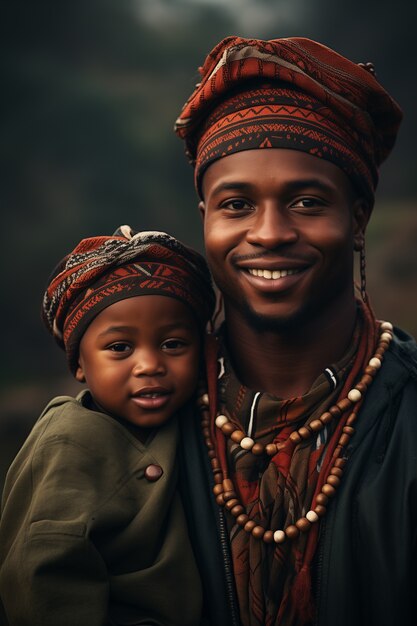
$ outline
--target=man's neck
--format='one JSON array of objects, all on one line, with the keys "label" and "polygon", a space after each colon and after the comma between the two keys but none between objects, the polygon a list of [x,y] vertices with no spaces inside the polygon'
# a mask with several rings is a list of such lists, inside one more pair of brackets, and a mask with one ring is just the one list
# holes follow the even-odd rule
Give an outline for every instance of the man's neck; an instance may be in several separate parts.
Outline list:
[{"label": "man's neck", "polygon": [[356,304],[353,298],[351,302],[341,308],[330,307],[318,318],[311,318],[296,325],[289,325],[279,330],[261,331],[257,329],[244,317],[234,311],[226,311],[226,339],[233,366],[240,381],[250,388],[270,393],[281,398],[289,398],[305,394],[322,371],[331,364],[341,359],[347,349],[353,333],[357,313]]}]

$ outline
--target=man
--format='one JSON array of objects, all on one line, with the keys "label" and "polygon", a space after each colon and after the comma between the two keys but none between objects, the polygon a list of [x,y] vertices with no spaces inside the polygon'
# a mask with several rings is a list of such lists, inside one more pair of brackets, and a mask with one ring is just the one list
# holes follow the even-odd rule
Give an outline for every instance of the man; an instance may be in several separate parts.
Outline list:
[{"label": "man", "polygon": [[[412,625],[416,623],[417,419],[417,349],[413,340],[387,322],[376,321],[366,295],[364,237],[373,204],[379,166],[392,149],[401,119],[401,110],[376,80],[371,64],[357,65],[316,42],[300,38],[263,41],[229,37],[214,47],[201,70],[202,79],[177,120],[176,131],[186,142],[188,156],[194,165],[208,261],[224,300],[225,321],[215,338],[211,337],[207,347],[207,394],[200,395],[201,427],[190,421],[184,431],[186,500],[194,545],[205,580],[207,603],[213,625],[294,626]],[[355,295],[353,273],[354,249],[360,252],[361,281],[360,298]]]}]

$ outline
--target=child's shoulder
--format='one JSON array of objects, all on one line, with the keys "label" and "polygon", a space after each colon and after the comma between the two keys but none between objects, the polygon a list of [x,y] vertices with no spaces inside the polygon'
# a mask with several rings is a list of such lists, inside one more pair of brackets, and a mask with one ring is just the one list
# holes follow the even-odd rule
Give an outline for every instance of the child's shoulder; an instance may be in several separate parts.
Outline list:
[{"label": "child's shoulder", "polygon": [[85,390],[75,397],[67,396],[57,396],[50,401],[42,412],[33,429],[31,434],[37,442],[37,446],[42,445],[52,445],[56,443],[70,443],[97,450],[97,446],[105,451],[110,447],[113,451],[118,448],[125,449],[127,444],[137,447],[141,447],[140,443],[123,427],[112,417],[99,411],[90,408],[91,396],[89,390]]}]

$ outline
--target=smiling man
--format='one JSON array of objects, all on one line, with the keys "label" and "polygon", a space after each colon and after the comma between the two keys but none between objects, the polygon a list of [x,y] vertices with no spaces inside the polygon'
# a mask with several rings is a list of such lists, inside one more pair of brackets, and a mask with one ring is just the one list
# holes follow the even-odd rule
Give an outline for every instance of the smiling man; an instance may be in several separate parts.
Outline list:
[{"label": "smiling man", "polygon": [[[410,337],[387,322],[377,321],[366,297],[364,240],[366,227],[373,208],[379,166],[392,149],[401,119],[400,109],[376,79],[372,65],[354,63],[318,43],[300,37],[265,41],[228,37],[212,50],[201,69],[201,79],[176,122],[176,132],[186,141],[187,154],[194,167],[208,261],[224,302],[225,322],[207,344],[207,391],[199,398],[201,425],[194,419],[183,432],[185,497],[196,552],[205,581],[207,606],[212,624],[255,626],[340,626],[414,624],[417,619],[415,592],[416,573],[417,420],[416,345]],[[360,253],[361,284],[356,295],[354,283],[354,250]]]}]

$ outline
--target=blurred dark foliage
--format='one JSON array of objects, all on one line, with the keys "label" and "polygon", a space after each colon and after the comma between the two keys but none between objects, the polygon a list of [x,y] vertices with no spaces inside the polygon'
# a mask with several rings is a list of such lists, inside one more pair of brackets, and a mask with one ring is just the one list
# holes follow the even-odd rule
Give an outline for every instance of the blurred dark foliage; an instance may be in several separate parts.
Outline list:
[{"label": "blurred dark foliage", "polygon": [[3,355],[0,366],[1,382],[0,456],[5,467],[45,402],[54,395],[78,390],[67,373],[65,359],[41,326],[39,313],[42,293],[48,276],[58,260],[83,237],[111,233],[119,224],[129,223],[136,228],[166,230],[202,250],[202,239],[190,168],[183,154],[183,147],[172,131],[175,118],[198,78],[198,66],[218,39],[231,34],[267,38],[295,35],[313,37],[357,61],[374,61],[378,77],[404,108],[405,120],[394,154],[382,169],[382,178],[369,235],[368,258],[370,292],[378,313],[417,334],[416,257],[417,229],[416,208],[417,186],[415,144],[417,138],[414,105],[416,99],[414,27],[417,10],[414,2],[352,1],[345,8],[331,0],[250,0],[217,2],[184,0],[46,0],[8,1],[0,5],[0,37],[2,78],[0,164],[1,175],[3,299],[2,309]]}]

